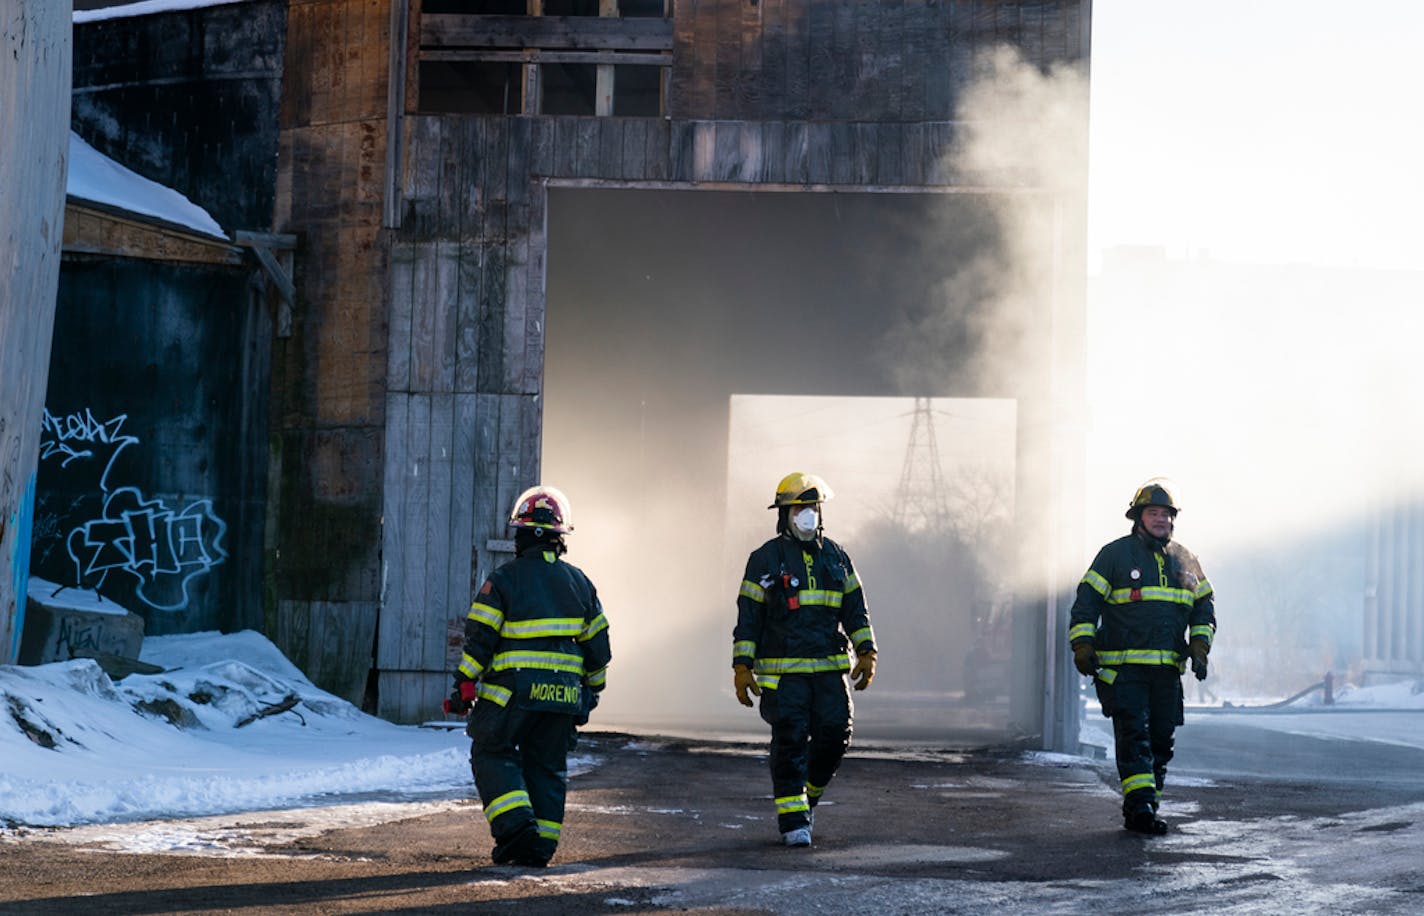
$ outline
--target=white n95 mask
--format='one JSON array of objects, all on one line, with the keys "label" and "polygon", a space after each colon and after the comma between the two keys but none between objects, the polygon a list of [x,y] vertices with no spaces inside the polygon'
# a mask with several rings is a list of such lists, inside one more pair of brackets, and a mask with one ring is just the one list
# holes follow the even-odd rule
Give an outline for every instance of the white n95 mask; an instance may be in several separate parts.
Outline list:
[{"label": "white n95 mask", "polygon": [[791,517],[793,532],[800,540],[810,540],[814,536],[819,524],[819,514],[815,506],[809,506],[796,511]]}]

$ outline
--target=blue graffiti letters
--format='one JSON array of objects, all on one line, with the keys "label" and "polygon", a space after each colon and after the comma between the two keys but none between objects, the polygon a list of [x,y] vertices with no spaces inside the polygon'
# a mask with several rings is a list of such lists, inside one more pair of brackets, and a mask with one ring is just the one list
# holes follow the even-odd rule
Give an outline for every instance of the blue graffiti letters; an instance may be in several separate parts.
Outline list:
[{"label": "blue graffiti letters", "polygon": [[228,554],[222,542],[227,525],[213,513],[211,499],[197,500],[178,512],[170,508],[160,499],[146,500],[137,488],[127,487],[113,491],[105,500],[103,516],[70,531],[67,545],[79,581],[102,581],[117,569],[138,579],[137,595],[146,603],[159,610],[179,610],[188,604],[188,582],[226,560]]}]

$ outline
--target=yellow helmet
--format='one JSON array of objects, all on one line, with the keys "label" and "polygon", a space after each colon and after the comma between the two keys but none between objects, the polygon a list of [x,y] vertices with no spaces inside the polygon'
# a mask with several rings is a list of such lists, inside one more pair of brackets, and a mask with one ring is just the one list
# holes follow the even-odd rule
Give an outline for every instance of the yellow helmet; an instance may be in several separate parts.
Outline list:
[{"label": "yellow helmet", "polygon": [[511,527],[548,530],[560,533],[567,533],[573,531],[569,501],[562,491],[552,486],[537,486],[528,489],[518,496],[508,522]]},{"label": "yellow helmet", "polygon": [[815,475],[798,472],[793,472],[782,479],[777,487],[773,503],[767,509],[799,505],[815,505],[832,498],[834,494],[823,479]]},{"label": "yellow helmet", "polygon": [[1148,480],[1137,489],[1125,514],[1126,517],[1135,521],[1145,507],[1155,505],[1167,508],[1174,518],[1180,508],[1167,484],[1170,482],[1161,477]]}]

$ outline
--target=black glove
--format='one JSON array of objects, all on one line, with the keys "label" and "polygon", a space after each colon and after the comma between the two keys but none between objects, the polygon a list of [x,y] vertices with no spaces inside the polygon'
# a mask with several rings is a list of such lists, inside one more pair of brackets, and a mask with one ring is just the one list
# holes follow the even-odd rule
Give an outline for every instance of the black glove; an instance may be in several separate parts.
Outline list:
[{"label": "black glove", "polygon": [[443,711],[447,714],[467,714],[476,699],[476,687],[473,681],[461,679],[457,682],[448,698],[442,704]]},{"label": "black glove", "polygon": [[1191,658],[1191,667],[1196,680],[1203,681],[1207,678],[1209,646],[1204,639],[1192,639],[1189,645],[1189,651]]},{"label": "black glove", "polygon": [[1093,676],[1100,667],[1095,652],[1094,644],[1091,640],[1085,639],[1073,644],[1074,663],[1079,673],[1085,676]]},{"label": "black glove", "polygon": [[588,723],[591,712],[596,708],[599,702],[599,694],[586,686],[582,687],[583,697],[580,704],[580,708],[574,719],[575,728],[583,727]]}]

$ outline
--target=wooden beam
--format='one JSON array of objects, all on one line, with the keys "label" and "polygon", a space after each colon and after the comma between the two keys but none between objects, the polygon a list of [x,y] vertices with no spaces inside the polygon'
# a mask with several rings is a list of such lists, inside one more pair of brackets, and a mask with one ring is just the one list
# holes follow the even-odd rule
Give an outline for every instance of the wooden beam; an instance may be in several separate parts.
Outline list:
[{"label": "wooden beam", "polygon": [[421,19],[421,48],[537,48],[546,49],[671,51],[673,46],[672,20],[652,18],[570,17],[482,16],[453,14],[426,14]]},{"label": "wooden beam", "polygon": [[127,212],[92,203],[71,199],[66,203],[63,233],[63,252],[67,254],[89,254],[199,263],[238,265],[242,263],[241,250],[230,242],[183,229],[173,224],[139,218]]},{"label": "wooden beam", "polygon": [[298,237],[294,234],[288,234],[241,230],[235,230],[234,235],[235,244],[251,247],[259,246],[276,250],[293,250],[297,247]]},{"label": "wooden beam", "polygon": [[470,61],[511,62],[531,64],[546,63],[575,63],[605,65],[623,64],[667,67],[672,65],[672,53],[652,53],[609,51],[553,51],[541,49],[507,50],[453,49],[449,50],[423,50],[420,55],[421,61]]},{"label": "wooden beam", "polygon": [[409,4],[404,2],[392,3],[387,110],[385,173],[382,224],[385,228],[400,228],[402,189],[400,179],[402,173],[403,127],[406,102],[407,49],[409,22]]}]

